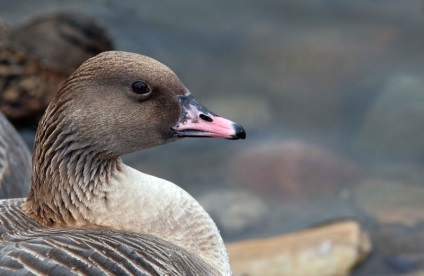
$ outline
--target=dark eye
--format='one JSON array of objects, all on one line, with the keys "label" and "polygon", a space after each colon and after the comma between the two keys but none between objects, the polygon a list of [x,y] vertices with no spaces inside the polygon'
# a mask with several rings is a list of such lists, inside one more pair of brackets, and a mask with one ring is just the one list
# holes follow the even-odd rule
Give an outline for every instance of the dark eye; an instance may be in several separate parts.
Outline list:
[{"label": "dark eye", "polygon": [[132,90],[137,94],[146,94],[150,92],[150,89],[146,83],[142,81],[137,81],[132,84]]}]

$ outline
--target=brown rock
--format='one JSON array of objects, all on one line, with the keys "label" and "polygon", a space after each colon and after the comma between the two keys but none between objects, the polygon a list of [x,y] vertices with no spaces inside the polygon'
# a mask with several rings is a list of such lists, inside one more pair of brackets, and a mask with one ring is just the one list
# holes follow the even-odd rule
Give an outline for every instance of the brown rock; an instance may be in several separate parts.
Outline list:
[{"label": "brown rock", "polygon": [[298,141],[289,141],[277,144],[256,147],[246,151],[236,158],[233,163],[231,175],[234,177],[234,181],[240,185],[246,187],[263,195],[273,195],[287,199],[295,199],[318,195],[325,193],[334,188],[340,184],[344,184],[357,176],[360,170],[358,166],[347,158],[325,149]]},{"label": "brown rock", "polygon": [[356,221],[345,221],[290,234],[263,239],[252,240],[236,242],[227,244],[227,248],[229,252],[231,267],[235,276],[242,275],[246,276],[265,275],[269,276],[278,275],[282,276],[287,275],[291,275],[313,276],[318,275],[323,276],[348,275],[353,268],[367,257],[371,250],[371,244],[367,234]]}]

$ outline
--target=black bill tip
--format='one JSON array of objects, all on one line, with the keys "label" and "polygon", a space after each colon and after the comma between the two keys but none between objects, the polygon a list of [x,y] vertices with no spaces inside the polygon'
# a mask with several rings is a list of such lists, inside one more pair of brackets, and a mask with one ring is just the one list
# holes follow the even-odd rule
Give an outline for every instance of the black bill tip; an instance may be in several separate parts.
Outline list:
[{"label": "black bill tip", "polygon": [[234,140],[241,139],[245,139],[246,137],[246,133],[243,127],[237,124],[235,124],[233,125],[235,132],[235,134],[233,138]]}]

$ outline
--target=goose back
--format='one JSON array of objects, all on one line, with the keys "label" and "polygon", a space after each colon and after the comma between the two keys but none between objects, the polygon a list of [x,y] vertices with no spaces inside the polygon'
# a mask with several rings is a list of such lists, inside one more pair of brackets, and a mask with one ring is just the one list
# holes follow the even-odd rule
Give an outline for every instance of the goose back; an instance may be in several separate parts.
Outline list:
[{"label": "goose back", "polygon": [[27,147],[15,129],[8,121],[4,115],[0,112],[0,198],[5,198],[22,197],[27,195],[30,189],[31,181],[31,158]]},{"label": "goose back", "polygon": [[110,275],[218,275],[220,274],[202,260],[182,248],[151,235],[104,229],[80,229],[58,228],[46,228],[27,217],[20,207],[24,199],[0,200],[0,234],[1,238],[0,247],[0,275],[7,275],[97,275],[105,274]]}]

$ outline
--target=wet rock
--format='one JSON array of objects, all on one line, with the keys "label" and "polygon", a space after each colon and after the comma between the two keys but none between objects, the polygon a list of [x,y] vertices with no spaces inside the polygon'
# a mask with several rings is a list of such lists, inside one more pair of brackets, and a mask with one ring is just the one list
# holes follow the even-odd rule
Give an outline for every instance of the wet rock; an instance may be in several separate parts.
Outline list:
[{"label": "wet rock", "polygon": [[256,227],[266,220],[268,212],[268,209],[265,203],[258,197],[248,192],[240,190],[222,190],[208,193],[198,199],[200,203],[212,218],[224,236],[238,236],[246,231]]},{"label": "wet rock", "polygon": [[361,170],[356,164],[345,157],[326,149],[299,141],[294,140],[280,143],[255,147],[248,150],[236,157],[231,166],[231,174],[237,184],[264,195],[277,197],[289,200],[295,200],[301,198],[313,197],[330,192],[339,184],[345,184],[355,178]]},{"label": "wet rock", "polygon": [[21,26],[8,28],[0,45],[0,109],[8,117],[13,120],[33,119],[42,113],[47,106],[51,98],[57,91],[60,86],[73,71],[87,59],[103,51],[112,50],[112,44],[102,27],[94,19],[79,13],[69,13],[59,12],[34,18]]},{"label": "wet rock", "polygon": [[[422,275],[418,273],[424,271],[424,256],[422,253],[424,250],[424,224],[408,225],[393,223],[389,223],[387,224],[380,224],[372,235],[373,242],[375,249],[373,253],[374,260],[379,260],[380,266],[377,266],[378,263],[374,263],[374,268],[370,267],[364,269],[363,275]],[[378,267],[378,270],[374,269]]]},{"label": "wet rock", "polygon": [[412,226],[424,221],[424,214],[422,211],[424,208],[424,186],[411,183],[407,183],[396,180],[380,178],[371,178],[363,181],[357,187],[354,191],[354,197],[357,205],[370,215],[376,218],[381,224],[400,224]]},{"label": "wet rock", "polygon": [[[367,213],[367,216],[375,220],[375,225],[371,234],[375,248],[373,255],[375,261],[369,266],[364,268],[363,275],[375,274],[384,275],[420,275],[416,274],[418,270],[423,269],[424,259],[423,251],[424,253],[424,215],[422,211],[424,208],[424,188],[421,181],[417,181],[413,177],[408,180],[400,173],[384,176],[387,172],[381,176],[374,176],[359,182],[352,192],[353,198],[357,206]],[[413,273],[411,274],[401,274],[403,273]]]},{"label": "wet rock", "polygon": [[422,120],[424,116],[424,107],[422,103],[424,102],[424,85],[423,76],[415,75],[407,75],[396,75],[389,80],[384,90],[366,115],[365,120],[354,140],[352,146],[353,151],[359,156],[366,158],[396,161],[423,161],[424,151],[424,142],[422,138],[424,134],[424,130]]},{"label": "wet rock", "polygon": [[419,265],[418,260],[414,259],[409,256],[399,255],[393,255],[385,258],[384,259],[384,263],[393,270],[400,273],[408,273],[417,272],[419,268]]},{"label": "wet rock", "polygon": [[366,258],[371,251],[371,245],[370,240],[367,234],[356,221],[345,221],[306,230],[294,233],[263,239],[250,240],[231,243],[226,245],[229,252],[231,266],[234,275],[246,275],[250,276],[261,275],[300,275],[304,276],[313,275],[327,276],[340,275],[349,275],[352,269]]}]

